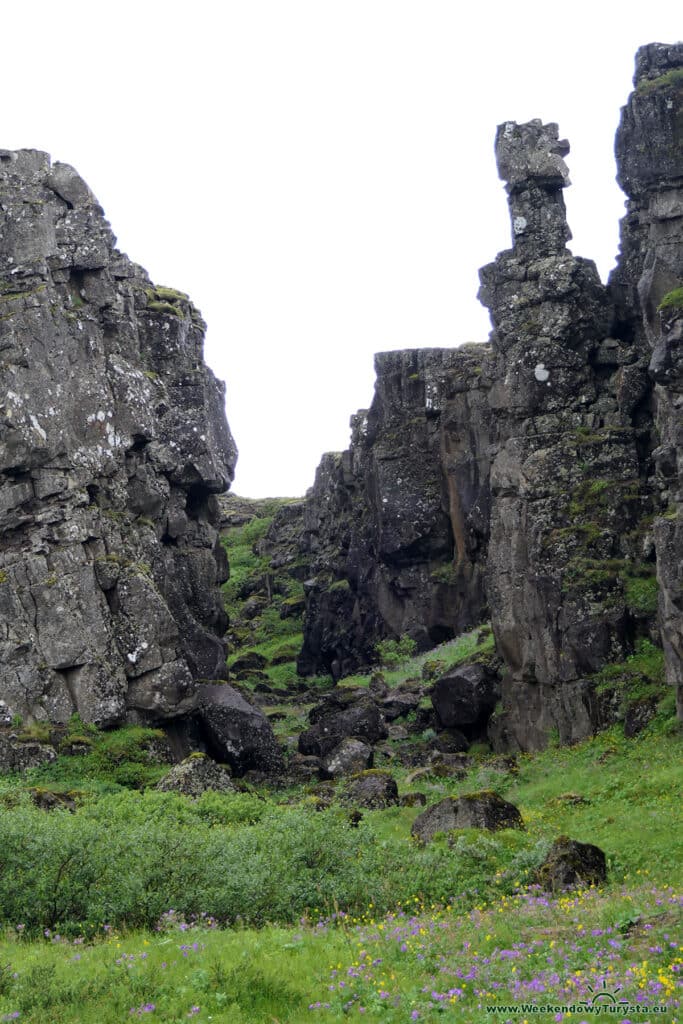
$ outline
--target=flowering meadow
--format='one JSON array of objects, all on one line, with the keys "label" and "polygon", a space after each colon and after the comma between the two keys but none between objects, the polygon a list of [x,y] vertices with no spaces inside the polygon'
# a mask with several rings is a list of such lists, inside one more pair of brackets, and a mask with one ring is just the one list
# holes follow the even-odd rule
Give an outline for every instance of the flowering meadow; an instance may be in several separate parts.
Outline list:
[{"label": "flowering meadow", "polygon": [[[636,887],[609,893],[594,889],[553,897],[531,889],[461,914],[457,901],[442,907],[427,907],[417,897],[388,915],[373,917],[373,907],[356,919],[341,912],[315,922],[306,919],[290,929],[222,930],[210,917],[187,923],[170,910],[153,933],[120,934],[110,929],[97,942],[88,944],[49,933],[41,944],[24,942],[19,929],[2,944],[0,1020],[57,1024],[104,1024],[139,1019],[176,1024],[187,1021],[248,1024],[357,1019],[403,1022],[444,1018],[474,1024],[486,1021],[586,1021],[594,1019],[598,1007],[612,1021],[664,1020],[676,1024],[683,991],[683,947],[680,929],[683,894],[642,880]],[[521,1012],[512,1016],[504,1008],[515,1005]],[[641,1013],[643,1007],[657,1008],[653,1015]]]},{"label": "flowering meadow", "polygon": [[[298,1024],[350,1019],[404,1022],[444,1019],[471,1024],[547,1021],[580,1024],[601,1016],[621,1023],[680,1021],[683,897],[680,735],[654,727],[629,741],[616,728],[582,744],[519,757],[514,767],[482,754],[464,779],[424,775],[417,780],[398,777],[399,790],[418,786],[428,801],[491,787],[519,806],[526,828],[491,833],[466,828],[421,847],[410,840],[410,827],[420,808],[404,806],[364,812],[362,821],[352,821],[343,801],[319,811],[306,788],[279,792],[208,793],[194,802],[178,795],[110,786],[81,799],[75,810],[41,811],[29,799],[30,778],[4,779],[0,792],[0,1021],[40,1024],[111,1024],[128,1021],[217,1024]],[[553,839],[562,834],[600,845],[607,855],[608,881],[603,887],[549,895],[535,885],[535,873]]]}]

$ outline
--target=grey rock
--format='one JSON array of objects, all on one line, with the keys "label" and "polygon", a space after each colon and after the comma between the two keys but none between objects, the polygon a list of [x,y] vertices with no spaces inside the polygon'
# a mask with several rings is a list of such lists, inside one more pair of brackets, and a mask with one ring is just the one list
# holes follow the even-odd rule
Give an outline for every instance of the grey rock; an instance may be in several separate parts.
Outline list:
[{"label": "grey rock", "polygon": [[431,694],[431,698],[438,720],[442,727],[450,729],[486,723],[498,700],[500,695],[497,677],[483,666],[478,664],[460,666],[449,671],[437,680]]},{"label": "grey rock", "polygon": [[429,807],[415,819],[410,833],[420,842],[427,843],[438,833],[446,833],[455,829],[468,828],[480,828],[494,831],[506,828],[523,828],[523,823],[519,810],[512,804],[505,801],[496,793],[485,791],[454,799],[447,798]]},{"label": "grey rock", "polygon": [[419,806],[425,806],[427,801],[426,795],[421,792],[418,791],[414,792],[410,792],[402,794],[399,799],[400,806],[406,806],[410,807]]},{"label": "grey rock", "polygon": [[203,754],[192,754],[179,764],[172,767],[167,774],[158,784],[156,788],[164,792],[177,792],[187,796],[195,798],[209,790],[220,792],[232,792],[236,790],[228,770]]},{"label": "grey rock", "polygon": [[346,788],[344,796],[347,801],[361,807],[372,809],[379,809],[398,804],[398,790],[396,782],[388,772],[373,770],[361,774],[350,780]]},{"label": "grey rock", "polygon": [[198,713],[210,747],[215,750],[221,761],[228,763],[235,773],[242,774],[251,769],[274,776],[281,775],[284,770],[283,756],[268,720],[261,710],[248,703],[236,690],[226,684],[201,684],[198,689]]},{"label": "grey rock", "polygon": [[322,760],[322,770],[325,777],[336,778],[355,774],[372,767],[373,757],[372,747],[358,739],[346,738]]},{"label": "grey rock", "polygon": [[13,734],[0,731],[0,774],[5,774],[23,771],[56,761],[57,754],[54,748],[49,744],[33,741],[21,741]]},{"label": "grey rock", "polygon": [[540,885],[549,890],[555,891],[571,888],[599,885],[605,881],[607,876],[606,856],[598,846],[583,843],[564,837],[559,837],[553,844],[546,858],[538,871],[537,880]]},{"label": "grey rock", "polygon": [[23,150],[0,157],[0,595],[0,697],[12,714],[64,723],[76,712],[85,720],[105,726],[183,716],[194,706],[196,680],[225,676],[224,617],[218,586],[228,571],[218,540],[218,513],[214,495],[228,488],[237,454],[224,415],[224,388],[203,362],[204,323],[196,309],[184,294],[157,288],[140,267],[116,250],[114,237],[93,194],[74,169],[34,150]]},{"label": "grey rock", "polygon": [[351,446],[345,453],[324,455],[306,502],[303,540],[315,574],[307,581],[304,644],[297,664],[302,675],[329,671],[337,678],[373,662],[376,641],[408,634],[425,650],[481,621],[484,607],[483,561],[488,531],[490,441],[496,436],[496,421],[487,404],[489,348],[483,344],[453,348],[379,353],[375,359],[377,378],[372,406],[352,418]]},{"label": "grey rock", "polygon": [[300,754],[298,751],[294,751],[289,760],[287,767],[287,775],[296,783],[308,783],[318,779],[322,771],[322,763],[319,757]]},{"label": "grey rock", "polygon": [[420,693],[395,691],[379,702],[382,713],[387,721],[392,722],[401,717],[405,717],[415,710],[419,704],[421,698]]},{"label": "grey rock", "polygon": [[326,758],[344,739],[352,737],[371,744],[387,737],[387,728],[384,718],[373,701],[367,696],[361,696],[358,700],[345,707],[335,707],[335,696],[328,700],[310,714],[312,724],[310,728],[302,733],[299,738],[299,752]]}]

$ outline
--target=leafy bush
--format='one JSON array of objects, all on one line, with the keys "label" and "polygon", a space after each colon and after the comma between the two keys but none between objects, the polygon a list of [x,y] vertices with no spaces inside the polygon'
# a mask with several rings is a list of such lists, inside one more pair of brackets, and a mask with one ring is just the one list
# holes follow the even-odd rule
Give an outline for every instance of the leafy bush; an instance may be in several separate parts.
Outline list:
[{"label": "leafy bush", "polygon": [[412,657],[415,653],[417,646],[416,641],[411,637],[404,635],[398,640],[389,639],[381,641],[377,644],[375,650],[380,664],[388,668],[394,668],[399,665],[402,661]]},{"label": "leafy bush", "polygon": [[[418,851],[406,839],[380,843],[376,830],[365,821],[351,828],[346,811],[340,808],[320,813],[306,806],[278,806],[250,794],[206,794],[194,803],[174,793],[120,791],[85,805],[75,813],[57,810],[46,815],[25,798],[0,816],[0,921],[23,924],[29,933],[58,929],[62,934],[93,933],[104,924],[131,927],[152,927],[170,907],[187,918],[206,912],[224,922],[258,924],[296,920],[307,913],[330,913],[336,906],[358,913],[371,897],[377,908],[388,909],[419,892],[433,899],[447,899],[469,885],[486,887],[487,872],[509,860],[527,839],[462,839],[455,859],[444,843]],[[477,849],[490,851],[483,860]]]}]

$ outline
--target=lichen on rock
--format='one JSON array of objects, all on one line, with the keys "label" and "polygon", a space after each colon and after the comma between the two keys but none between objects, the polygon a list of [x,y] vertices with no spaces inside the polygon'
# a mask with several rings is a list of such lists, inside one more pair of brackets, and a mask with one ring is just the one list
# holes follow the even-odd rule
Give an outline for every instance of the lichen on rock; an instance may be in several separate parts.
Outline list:
[{"label": "lichen on rock", "polygon": [[12,714],[64,723],[73,713],[101,725],[176,717],[194,709],[196,679],[222,678],[226,667],[222,637],[225,624],[218,586],[227,571],[219,544],[216,495],[229,486],[237,453],[224,414],[224,388],[203,362],[204,322],[185,294],[153,287],[145,271],[116,250],[114,237],[93,194],[74,169],[34,150],[0,151],[0,625],[0,695]]}]

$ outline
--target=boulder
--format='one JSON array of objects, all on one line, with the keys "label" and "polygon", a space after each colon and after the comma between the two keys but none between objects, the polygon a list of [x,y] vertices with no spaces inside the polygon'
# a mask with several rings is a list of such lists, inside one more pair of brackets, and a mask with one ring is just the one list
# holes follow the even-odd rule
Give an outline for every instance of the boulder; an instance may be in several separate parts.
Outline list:
[{"label": "boulder", "polygon": [[210,747],[221,760],[229,764],[235,773],[242,774],[251,769],[277,775],[282,774],[284,767],[283,756],[268,720],[261,710],[248,703],[237,691],[227,684],[201,684],[198,689],[198,713]]},{"label": "boulder", "polygon": [[287,775],[295,784],[300,783],[308,783],[318,779],[322,772],[322,764],[320,758],[313,756],[309,756],[294,752],[290,758],[287,767]]},{"label": "boulder", "polygon": [[523,822],[519,810],[492,791],[483,791],[456,798],[447,798],[429,807],[415,819],[411,831],[413,837],[423,843],[427,843],[438,833],[444,833],[463,828],[480,828],[494,831],[506,828],[523,828]]},{"label": "boulder", "polygon": [[232,664],[230,668],[231,673],[235,676],[239,676],[245,673],[248,673],[254,670],[260,671],[267,667],[269,660],[257,652],[249,650],[240,655]]},{"label": "boulder", "polygon": [[373,757],[372,747],[360,740],[350,737],[345,739],[329,754],[322,761],[322,771],[325,776],[334,778],[356,774],[372,767]]},{"label": "boulder", "polygon": [[436,738],[435,745],[437,751],[446,754],[459,754],[464,753],[468,750],[470,745],[468,739],[458,729],[449,729],[440,732]]},{"label": "boulder", "polygon": [[405,717],[417,708],[421,698],[420,694],[412,692],[390,691],[388,696],[382,699],[379,705],[383,715],[388,722],[392,722],[399,718]]},{"label": "boulder", "polygon": [[416,791],[402,794],[399,799],[400,806],[406,806],[410,807],[417,806],[425,806],[427,801],[426,794]]},{"label": "boulder", "polygon": [[373,770],[359,774],[350,781],[345,792],[345,799],[349,802],[361,807],[372,809],[384,808],[399,803],[397,783],[388,772]]},{"label": "boulder", "polygon": [[299,749],[301,753],[323,757],[327,756],[346,738],[353,737],[371,744],[387,737],[387,730],[384,718],[373,701],[366,694],[354,703],[348,703],[344,709],[332,710],[334,705],[325,701],[325,710],[314,709],[309,716],[313,724],[310,728],[299,736]]},{"label": "boulder", "polygon": [[582,843],[563,836],[555,840],[546,858],[538,871],[537,882],[546,889],[554,891],[570,888],[598,885],[605,881],[607,876],[606,858],[604,852],[595,845]]},{"label": "boulder", "polygon": [[220,792],[234,792],[235,788],[228,770],[203,754],[193,753],[182,762],[174,766],[158,784],[156,788],[164,792],[177,792],[190,797],[197,797],[208,790]]},{"label": "boulder", "polygon": [[21,741],[13,734],[0,733],[0,775],[22,771],[55,761],[58,754],[50,744],[33,741]]},{"label": "boulder", "polygon": [[493,710],[500,695],[497,677],[481,664],[471,664],[459,666],[442,675],[436,682],[431,694],[431,700],[439,722],[442,727],[450,729],[484,724]]},{"label": "boulder", "polygon": [[466,777],[468,771],[471,766],[471,760],[467,755],[460,753],[443,752],[438,750],[431,752],[427,759],[427,763],[431,772],[440,777],[449,777],[462,780]]},{"label": "boulder", "polygon": [[76,809],[76,801],[75,796],[79,794],[48,789],[41,787],[30,787],[29,792],[32,800],[36,807],[47,812],[55,810],[67,810],[73,813]]}]

